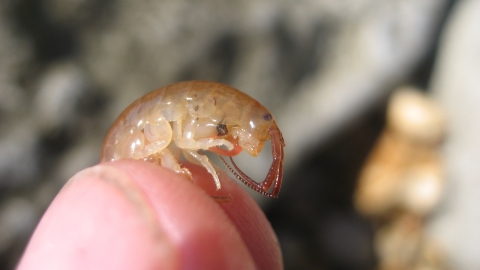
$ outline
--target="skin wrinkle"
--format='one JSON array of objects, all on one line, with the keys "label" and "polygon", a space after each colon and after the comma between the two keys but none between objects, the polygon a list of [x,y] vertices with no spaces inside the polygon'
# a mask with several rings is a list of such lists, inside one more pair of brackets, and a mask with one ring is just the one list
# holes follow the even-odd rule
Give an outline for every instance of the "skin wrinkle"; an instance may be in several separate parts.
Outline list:
[{"label": "skin wrinkle", "polygon": [[[187,177],[179,174],[171,174],[176,178],[183,178],[181,179],[171,179],[171,183],[166,183],[169,185],[176,185],[175,181],[184,181],[192,185],[197,191],[204,193],[208,196],[208,192],[202,189],[198,189],[195,183],[204,181],[204,179],[200,180],[194,175],[194,182],[190,181]],[[177,232],[176,225],[171,222],[168,217],[166,217],[161,215],[156,217],[161,224],[165,227],[169,229],[173,232]],[[191,201],[189,203],[193,206],[200,205],[204,205],[204,199],[200,196],[194,196],[188,199]],[[147,198],[150,196],[161,196],[155,189],[147,185],[142,185],[142,188],[148,192]],[[180,197],[185,196],[180,188],[167,188],[170,192],[171,197]],[[157,207],[159,211],[157,212],[163,213],[170,210],[171,206],[167,204],[159,204]],[[175,211],[179,215],[184,215],[187,209],[183,208],[184,211]],[[231,222],[227,216],[224,216],[223,222]],[[218,205],[214,203],[213,205],[220,210],[222,209]],[[209,178],[208,181],[212,181]],[[167,172],[171,173],[170,171]],[[210,200],[210,198],[207,199]],[[178,239],[178,237],[175,238]]]},{"label": "skin wrinkle", "polygon": [[[163,257],[161,253],[165,253],[165,245],[162,241],[168,241],[170,247],[174,246],[172,240],[167,233],[159,228],[162,228],[149,197],[145,193],[138,185],[129,173],[107,166],[100,164],[77,173],[66,185],[74,185],[77,181],[76,179],[96,178],[103,181],[112,187],[118,188],[120,191],[136,210],[143,220],[148,227],[147,231],[151,232],[151,236],[154,243],[162,243],[156,246],[157,248],[158,257]],[[173,263],[173,257],[170,262],[170,265],[175,265],[178,263]],[[179,251],[173,251],[173,253],[177,253]]]},{"label": "skin wrinkle", "polygon": [[126,173],[111,167],[99,165],[85,170],[72,177],[54,200],[37,227],[24,255],[18,269],[179,269],[180,255],[178,248],[170,240],[166,231],[158,225],[154,217],[154,209],[147,202],[146,197],[134,180]]},{"label": "skin wrinkle", "polygon": [[[119,170],[114,169],[108,166],[98,165],[99,166],[92,167],[77,173],[65,186],[73,185],[78,181],[75,179],[95,178],[104,181],[111,186],[119,189],[131,203],[136,208],[137,212],[149,226],[151,232],[154,232],[155,240],[159,240],[165,238],[159,230],[159,224],[148,197],[134,182],[129,174]],[[150,207],[144,207],[148,205]]]}]

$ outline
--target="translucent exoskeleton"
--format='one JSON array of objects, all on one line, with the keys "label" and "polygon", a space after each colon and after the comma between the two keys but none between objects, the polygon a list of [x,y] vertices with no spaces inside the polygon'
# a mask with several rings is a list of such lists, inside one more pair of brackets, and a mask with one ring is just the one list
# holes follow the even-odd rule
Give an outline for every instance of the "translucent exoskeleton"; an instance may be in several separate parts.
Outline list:
[{"label": "translucent exoskeleton", "polygon": [[[190,171],[179,164],[182,153],[187,161],[202,165],[213,177],[217,190],[221,188],[220,180],[214,168],[206,155],[202,154],[199,150],[216,152],[224,164],[235,176],[250,188],[268,197],[276,198],[280,190],[283,172],[284,148],[285,144],[281,133],[271,113],[257,101],[243,92],[224,84],[214,82],[198,81],[188,81],[172,84],[149,93],[134,102],[122,112],[110,129],[106,137],[102,148],[101,161],[111,161],[128,158],[153,162],[181,174],[191,177]],[[271,144],[273,160],[269,170],[264,180],[260,182],[255,181],[242,172],[234,162],[231,156],[238,155],[243,149],[256,158],[267,140],[271,140]],[[222,156],[229,156],[231,161],[230,166]]]}]

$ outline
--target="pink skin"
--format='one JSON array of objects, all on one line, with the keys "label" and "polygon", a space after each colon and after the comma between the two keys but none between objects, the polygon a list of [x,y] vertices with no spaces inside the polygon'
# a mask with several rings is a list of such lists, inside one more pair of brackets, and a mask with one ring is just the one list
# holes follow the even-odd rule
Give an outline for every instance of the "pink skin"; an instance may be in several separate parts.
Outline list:
[{"label": "pink skin", "polygon": [[[144,162],[129,160],[124,160],[98,165],[84,170],[72,177],[50,205],[35,231],[17,269],[237,269],[282,269],[282,260],[278,241],[268,221],[259,207],[245,191],[225,175],[221,175],[222,190],[220,194],[215,194],[215,189],[211,176],[202,168],[192,165],[187,165],[193,173],[195,184],[183,177],[158,166]],[[232,195],[234,200],[229,203],[217,203],[208,194],[219,196]]]}]

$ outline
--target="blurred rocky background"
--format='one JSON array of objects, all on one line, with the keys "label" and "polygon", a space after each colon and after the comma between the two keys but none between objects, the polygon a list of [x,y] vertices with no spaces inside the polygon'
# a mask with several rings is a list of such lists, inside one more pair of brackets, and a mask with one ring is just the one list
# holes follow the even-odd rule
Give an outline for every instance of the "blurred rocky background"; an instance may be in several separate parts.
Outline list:
[{"label": "blurred rocky background", "polygon": [[[446,137],[439,151],[444,162],[445,180],[443,200],[429,215],[426,230],[445,250],[445,261],[455,269],[480,269],[480,195],[480,57],[480,0],[424,0],[237,0],[233,1],[207,0],[0,0],[0,269],[13,269],[33,229],[45,209],[68,178],[83,168],[96,164],[104,135],[117,115],[133,100],[158,87],[181,80],[200,79],[224,82],[248,93],[270,108],[277,119],[286,141],[285,181],[278,200],[259,200],[278,235],[282,248],[286,269],[373,269],[379,266],[373,239],[376,225],[358,213],[353,206],[353,196],[362,166],[384,127],[387,101],[391,92],[401,85],[411,85],[420,88],[443,108],[446,119]],[[262,169],[270,162],[267,152],[250,172],[261,179]],[[253,162],[245,158],[240,161],[242,168]]]}]

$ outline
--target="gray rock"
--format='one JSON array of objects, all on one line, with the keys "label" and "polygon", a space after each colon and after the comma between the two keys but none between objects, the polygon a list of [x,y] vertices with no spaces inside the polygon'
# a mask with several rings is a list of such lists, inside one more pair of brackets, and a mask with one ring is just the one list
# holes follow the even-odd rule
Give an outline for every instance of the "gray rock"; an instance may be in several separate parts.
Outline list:
[{"label": "gray rock", "polygon": [[450,254],[454,269],[480,269],[480,248],[478,244],[480,240],[480,212],[478,208],[480,201],[479,191],[480,187],[480,167],[477,163],[480,159],[480,105],[480,63],[478,59],[480,52],[480,1],[459,1],[456,5],[448,22],[441,40],[438,58],[431,84],[431,89],[435,96],[444,107],[448,118],[448,132],[443,152],[447,171],[447,185],[445,201],[435,218],[431,227],[431,233],[440,240]]}]

